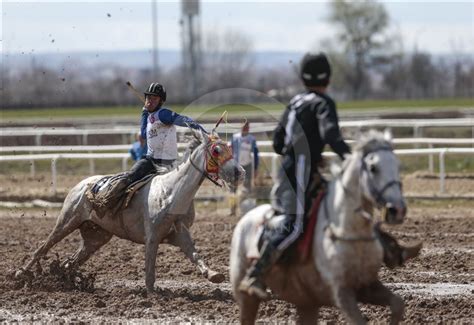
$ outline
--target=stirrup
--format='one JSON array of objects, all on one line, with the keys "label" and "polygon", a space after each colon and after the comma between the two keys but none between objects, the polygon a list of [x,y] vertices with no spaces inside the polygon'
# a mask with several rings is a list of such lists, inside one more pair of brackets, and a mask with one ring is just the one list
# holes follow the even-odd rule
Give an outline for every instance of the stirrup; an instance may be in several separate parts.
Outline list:
[{"label": "stirrup", "polygon": [[245,277],[241,282],[239,286],[239,291],[246,293],[249,295],[254,296],[262,300],[267,300],[271,297],[270,296],[266,289],[265,285],[255,277],[250,277],[252,278]]}]

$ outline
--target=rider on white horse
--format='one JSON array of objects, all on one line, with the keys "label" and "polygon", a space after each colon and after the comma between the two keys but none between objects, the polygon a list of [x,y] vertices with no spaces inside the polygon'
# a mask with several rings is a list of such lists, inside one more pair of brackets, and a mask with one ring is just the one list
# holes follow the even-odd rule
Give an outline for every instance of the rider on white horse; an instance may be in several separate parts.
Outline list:
[{"label": "rider on white horse", "polygon": [[157,172],[162,173],[170,171],[173,167],[178,156],[177,145],[176,126],[189,127],[207,132],[202,126],[189,117],[181,115],[162,106],[166,100],[167,94],[164,86],[158,83],[151,83],[144,93],[145,97],[145,104],[142,111],[141,122],[141,137],[147,141],[147,153],[145,157],[137,161],[128,172],[122,174],[119,180],[110,191],[112,193],[122,190],[128,185],[141,179],[146,176]]},{"label": "rider on white horse", "polygon": [[[251,265],[240,285],[239,290],[263,299],[268,298],[265,285],[262,280],[263,275],[278,259],[284,250],[294,243],[303,231],[304,216],[310,207],[311,199],[325,181],[320,174],[318,168],[323,163],[322,152],[327,143],[343,160],[345,155],[350,153],[350,149],[343,139],[339,127],[335,103],[326,93],[330,78],[331,70],[328,60],[323,53],[315,54],[308,53],[302,59],[300,76],[308,91],[297,95],[289,103],[274,133],[273,146],[277,153],[283,155],[282,166],[279,172],[279,180],[272,191],[274,208],[285,216],[282,226],[265,236],[260,253],[260,258]],[[397,261],[399,265],[404,261]]]},{"label": "rider on white horse", "polygon": [[206,132],[202,126],[189,117],[181,115],[162,106],[166,100],[167,94],[164,86],[158,83],[152,83],[144,93],[145,97],[145,105],[143,108],[141,120],[141,134],[143,138],[147,140],[148,147],[146,157],[136,163],[128,173],[129,182],[133,182],[161,168],[168,170],[172,169],[174,163],[178,156],[177,145],[176,126],[189,127]]}]

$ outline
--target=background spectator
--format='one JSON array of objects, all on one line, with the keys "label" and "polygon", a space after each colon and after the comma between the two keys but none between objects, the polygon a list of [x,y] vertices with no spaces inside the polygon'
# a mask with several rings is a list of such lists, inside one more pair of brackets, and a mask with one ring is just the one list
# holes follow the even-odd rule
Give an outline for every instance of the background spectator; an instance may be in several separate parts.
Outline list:
[{"label": "background spectator", "polygon": [[137,161],[144,157],[146,157],[145,156],[147,152],[147,146],[146,142],[142,137],[139,131],[136,135],[136,140],[132,145],[132,146],[129,151],[130,154],[133,160],[133,161]]}]

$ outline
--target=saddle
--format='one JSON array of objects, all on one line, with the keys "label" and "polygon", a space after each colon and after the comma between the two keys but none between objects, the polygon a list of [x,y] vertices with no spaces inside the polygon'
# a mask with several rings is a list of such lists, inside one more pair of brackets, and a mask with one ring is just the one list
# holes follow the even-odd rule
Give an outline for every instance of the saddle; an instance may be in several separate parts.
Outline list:
[{"label": "saddle", "polygon": [[108,212],[115,214],[119,211],[126,208],[129,204],[135,193],[149,182],[156,176],[163,174],[161,173],[156,173],[150,174],[130,184],[129,184],[125,172],[113,175],[106,175],[94,183],[89,184],[86,192],[86,196],[92,204],[94,209],[99,217],[102,218]]},{"label": "saddle", "polygon": [[[325,191],[320,191],[312,200],[311,206],[304,219],[303,232],[281,255],[278,259],[277,263],[285,264],[289,263],[296,258],[304,262],[310,255],[319,207],[322,200],[326,193]],[[273,233],[284,226],[285,219],[281,212],[271,208],[265,215],[262,224],[258,226],[253,235],[251,248],[247,254],[247,258],[254,259],[261,257],[259,252],[264,242],[272,237]]]}]

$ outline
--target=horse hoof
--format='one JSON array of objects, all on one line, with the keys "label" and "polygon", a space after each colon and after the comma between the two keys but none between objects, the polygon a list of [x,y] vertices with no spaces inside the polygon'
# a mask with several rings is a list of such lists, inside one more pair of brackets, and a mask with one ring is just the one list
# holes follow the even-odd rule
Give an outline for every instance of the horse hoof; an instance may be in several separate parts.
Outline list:
[{"label": "horse hoof", "polygon": [[208,275],[208,280],[213,283],[220,283],[224,281],[225,280],[225,276],[222,274],[214,271],[210,271]]},{"label": "horse hoof", "polygon": [[14,273],[13,278],[14,280],[21,281],[28,280],[34,278],[34,276],[32,272],[28,270],[26,270],[20,269]]},{"label": "horse hoof", "polygon": [[147,288],[145,292],[141,295],[146,298],[147,297],[151,297],[158,294],[158,291],[154,288]]},{"label": "horse hoof", "polygon": [[19,280],[25,277],[25,271],[21,269],[17,271],[16,271],[14,275],[14,279]]},{"label": "horse hoof", "polygon": [[418,256],[422,247],[422,243],[421,242],[413,246],[405,247],[404,247],[402,255],[405,262],[406,261],[413,258],[414,258]]}]

